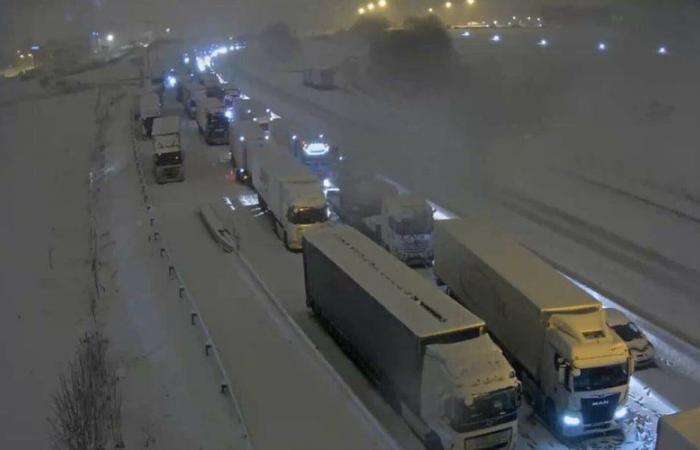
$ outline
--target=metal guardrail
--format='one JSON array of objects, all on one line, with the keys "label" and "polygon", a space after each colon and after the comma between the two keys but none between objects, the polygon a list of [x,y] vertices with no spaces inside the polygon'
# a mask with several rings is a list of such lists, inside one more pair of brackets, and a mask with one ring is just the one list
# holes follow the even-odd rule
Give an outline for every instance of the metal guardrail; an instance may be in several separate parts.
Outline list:
[{"label": "metal guardrail", "polygon": [[168,275],[170,279],[178,281],[178,298],[189,300],[191,306],[190,321],[193,326],[199,325],[205,339],[204,351],[207,356],[212,355],[222,375],[222,381],[219,386],[220,393],[230,396],[244,432],[243,438],[249,450],[253,450],[252,438],[247,427],[241,407],[231,388],[230,378],[224,366],[219,353],[199,309],[198,305],[175,266],[174,262],[170,258],[170,253],[164,238],[158,228],[157,219],[151,204],[143,169],[139,158],[135,133],[132,126],[131,141],[133,155],[139,180],[141,193],[149,225],[152,231],[149,235],[148,241],[154,244],[160,245],[160,257],[168,261]]}]

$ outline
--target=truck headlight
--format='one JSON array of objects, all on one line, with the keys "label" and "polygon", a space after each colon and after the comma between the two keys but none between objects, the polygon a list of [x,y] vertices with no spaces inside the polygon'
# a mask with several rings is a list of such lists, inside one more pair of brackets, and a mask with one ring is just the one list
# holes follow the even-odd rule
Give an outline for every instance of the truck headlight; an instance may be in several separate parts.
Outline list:
[{"label": "truck headlight", "polygon": [[617,408],[614,415],[614,418],[618,420],[622,419],[627,416],[628,410],[626,406],[622,406]]},{"label": "truck headlight", "polygon": [[562,421],[565,426],[574,427],[579,426],[581,423],[581,419],[579,416],[571,414],[572,413],[567,413],[563,415]]}]

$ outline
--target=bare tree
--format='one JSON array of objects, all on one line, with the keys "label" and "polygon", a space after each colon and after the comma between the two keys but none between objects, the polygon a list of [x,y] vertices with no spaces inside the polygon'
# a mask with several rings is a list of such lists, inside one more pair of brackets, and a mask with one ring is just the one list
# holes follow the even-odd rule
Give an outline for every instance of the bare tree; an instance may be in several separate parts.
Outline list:
[{"label": "bare tree", "polygon": [[117,376],[107,359],[108,340],[98,331],[88,331],[81,338],[74,360],[70,362],[68,373],[60,376],[58,390],[53,396],[52,417],[48,419],[52,430],[55,448],[63,450],[105,450],[110,444],[117,448],[123,447],[121,432],[121,398],[119,393]]}]

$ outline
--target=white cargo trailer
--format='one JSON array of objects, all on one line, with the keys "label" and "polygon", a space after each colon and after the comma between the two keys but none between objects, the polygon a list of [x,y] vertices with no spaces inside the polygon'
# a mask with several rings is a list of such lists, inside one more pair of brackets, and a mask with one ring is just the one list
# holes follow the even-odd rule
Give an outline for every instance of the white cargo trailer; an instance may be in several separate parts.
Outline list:
[{"label": "white cargo trailer", "polygon": [[555,431],[565,436],[578,436],[608,431],[617,428],[617,420],[625,416],[629,380],[633,367],[626,345],[606,323],[602,305],[516,241],[502,234],[490,223],[467,219],[437,221],[434,239],[435,273],[459,302],[485,320],[490,331],[500,344],[521,376],[526,397],[530,398],[535,408],[550,424]]},{"label": "white cargo trailer", "polygon": [[305,233],[328,225],[328,214],[321,181],[288,152],[276,146],[263,146],[247,154],[247,160],[253,187],[257,192],[261,208],[268,210],[272,215],[274,231],[289,250],[300,250],[302,238]]},{"label": "white cargo trailer", "polygon": [[233,121],[230,127],[230,143],[231,161],[235,171],[236,179],[246,184],[250,184],[250,173],[248,161],[248,154],[263,147],[269,147],[274,145],[268,134],[261,129],[255,122],[249,121]]},{"label": "white cargo trailer", "polygon": [[229,121],[225,114],[225,110],[221,101],[213,97],[200,97],[197,99],[196,112],[196,118],[199,130],[203,136],[207,144],[229,144]]},{"label": "white cargo trailer", "polygon": [[656,450],[700,450],[700,407],[695,409],[674,414],[660,417],[658,421]]},{"label": "white cargo trailer", "polygon": [[141,126],[142,136],[151,137],[153,123],[154,119],[161,115],[161,103],[160,98],[157,93],[151,92],[146,92],[139,99],[139,112],[138,116]]},{"label": "white cargo trailer", "polygon": [[339,226],[306,234],[303,243],[303,255],[307,305],[324,326],[400,414],[429,449],[513,449],[517,434],[517,415],[520,402],[520,385],[511,366],[485,331],[483,321],[465,309],[358,231],[348,226]]}]

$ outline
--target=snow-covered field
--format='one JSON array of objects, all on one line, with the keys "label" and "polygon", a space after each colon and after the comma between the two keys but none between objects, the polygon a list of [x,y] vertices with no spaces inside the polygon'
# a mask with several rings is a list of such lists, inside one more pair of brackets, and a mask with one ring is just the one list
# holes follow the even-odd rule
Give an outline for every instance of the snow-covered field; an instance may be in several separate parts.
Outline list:
[{"label": "snow-covered field", "polygon": [[5,303],[1,326],[2,352],[0,449],[51,448],[48,418],[51,414],[51,395],[74,352],[80,335],[86,328],[100,327],[111,342],[111,354],[118,371],[123,397],[123,431],[126,448],[194,448],[225,449],[246,448],[239,417],[230,400],[218,392],[221,374],[209,358],[204,357],[202,336],[188,322],[189,308],[177,302],[178,288],[169,280],[167,270],[154,247],[148,245],[148,222],[142,203],[131,150],[131,127],[132,87],[117,80],[124,74],[136,77],[135,66],[126,61],[114,71],[100,70],[74,77],[86,85],[103,87],[81,89],[76,94],[60,95],[50,88],[45,92],[36,84],[2,84],[2,100],[7,100],[0,109],[0,147],[4,161],[0,173],[4,211],[0,235],[0,295]]}]

